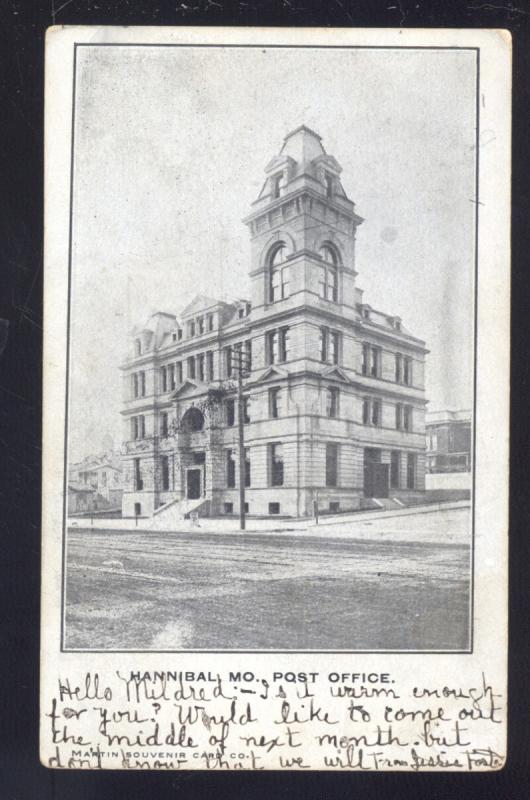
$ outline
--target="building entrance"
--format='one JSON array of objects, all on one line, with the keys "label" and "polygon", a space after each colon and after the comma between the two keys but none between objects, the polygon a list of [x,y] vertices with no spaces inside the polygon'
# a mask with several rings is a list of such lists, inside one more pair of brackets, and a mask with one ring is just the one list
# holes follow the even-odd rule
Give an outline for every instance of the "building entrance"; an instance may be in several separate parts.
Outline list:
[{"label": "building entrance", "polygon": [[199,499],[201,496],[201,476],[202,470],[199,468],[188,468],[186,472],[186,498],[190,500],[195,499]]},{"label": "building entrance", "polygon": [[381,462],[381,450],[377,448],[364,448],[364,493],[365,497],[385,498],[389,496],[389,465]]}]

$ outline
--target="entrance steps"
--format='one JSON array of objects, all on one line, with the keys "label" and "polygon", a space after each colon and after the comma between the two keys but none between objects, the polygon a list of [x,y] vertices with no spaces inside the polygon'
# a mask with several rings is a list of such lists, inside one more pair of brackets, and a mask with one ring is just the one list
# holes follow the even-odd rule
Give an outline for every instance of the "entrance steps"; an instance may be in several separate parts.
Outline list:
[{"label": "entrance steps", "polygon": [[177,499],[169,502],[155,510],[148,527],[152,530],[170,530],[179,526],[182,521],[189,518],[191,513],[195,512],[199,516],[208,516],[210,507],[210,501],[202,498],[192,500],[188,499],[181,500]]},{"label": "entrance steps", "polygon": [[407,503],[396,497],[390,497],[386,498],[361,498],[361,509],[366,510],[372,509],[373,510],[396,510],[406,508]]}]

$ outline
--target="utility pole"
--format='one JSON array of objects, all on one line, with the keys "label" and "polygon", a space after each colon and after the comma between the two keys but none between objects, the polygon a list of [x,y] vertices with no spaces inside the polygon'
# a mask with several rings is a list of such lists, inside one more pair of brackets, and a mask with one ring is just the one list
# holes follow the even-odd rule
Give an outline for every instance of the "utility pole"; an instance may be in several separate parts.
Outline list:
[{"label": "utility pole", "polygon": [[235,356],[235,367],[237,371],[238,385],[237,405],[238,409],[239,459],[239,494],[240,516],[240,529],[244,531],[246,526],[245,503],[245,481],[246,477],[245,460],[244,430],[245,402],[243,391],[243,373],[249,366],[248,364],[245,369],[244,360],[243,345],[234,347],[233,352]]}]

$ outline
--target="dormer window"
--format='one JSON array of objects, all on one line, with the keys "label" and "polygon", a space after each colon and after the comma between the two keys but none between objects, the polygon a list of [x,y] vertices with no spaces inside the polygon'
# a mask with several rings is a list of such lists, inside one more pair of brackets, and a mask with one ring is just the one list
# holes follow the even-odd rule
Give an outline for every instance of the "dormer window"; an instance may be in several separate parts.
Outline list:
[{"label": "dormer window", "polygon": [[135,356],[137,356],[141,355],[142,351],[142,343],[140,338],[137,338],[134,343],[134,350]]},{"label": "dormer window", "polygon": [[188,336],[191,337],[195,336],[195,321],[190,321],[188,324]]},{"label": "dormer window", "polygon": [[238,314],[240,319],[244,318],[245,313],[245,309],[242,307],[241,307],[238,312]]},{"label": "dormer window", "polygon": [[362,313],[363,318],[369,320],[370,318],[370,312],[369,308],[363,306]]}]

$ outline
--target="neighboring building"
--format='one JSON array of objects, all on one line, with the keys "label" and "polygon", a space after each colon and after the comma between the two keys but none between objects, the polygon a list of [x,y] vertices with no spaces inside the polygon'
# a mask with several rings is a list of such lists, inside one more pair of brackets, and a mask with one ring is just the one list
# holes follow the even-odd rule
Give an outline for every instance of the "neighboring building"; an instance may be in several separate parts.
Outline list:
[{"label": "neighboring building", "polygon": [[72,514],[88,512],[95,510],[95,498],[96,492],[93,487],[73,482],[69,480],[68,485],[68,515]]},{"label": "neighboring building", "polygon": [[426,416],[427,466],[428,473],[444,473],[469,472],[471,468],[471,412],[467,410],[460,410],[454,411],[443,410],[434,412],[428,412]]},{"label": "neighboring building", "polygon": [[80,462],[74,463],[69,466],[69,485],[77,487],[77,491],[84,487],[93,490],[93,507],[86,510],[113,508],[121,508],[123,489],[121,458],[112,452],[106,452],[95,456],[88,456]]},{"label": "neighboring building", "polygon": [[358,509],[363,497],[382,497],[424,490],[425,452],[424,342],[410,334],[397,316],[375,310],[363,301],[363,292],[355,286],[355,234],[361,221],[340,182],[341,166],[324,152],[319,135],[303,126],[287,135],[281,153],[268,164],[265,184],[246,221],[251,239],[251,300],[223,301],[198,295],[179,316],[159,312],[133,334],[129,359],[123,364],[125,441],[123,449],[124,485],[123,516],[149,515],[165,504],[181,500],[204,501],[202,513],[235,513],[239,512],[237,410],[234,358],[241,351],[252,367],[244,382],[246,500],[249,514],[310,515],[316,499],[321,510]]}]

